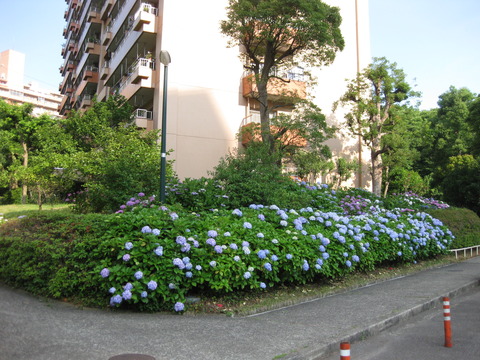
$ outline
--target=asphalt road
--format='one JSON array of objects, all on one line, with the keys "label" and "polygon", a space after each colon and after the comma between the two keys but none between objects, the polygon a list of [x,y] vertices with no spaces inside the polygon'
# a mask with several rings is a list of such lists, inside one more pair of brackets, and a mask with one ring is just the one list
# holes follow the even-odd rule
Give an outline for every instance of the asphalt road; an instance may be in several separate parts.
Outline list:
[{"label": "asphalt road", "polygon": [[[480,359],[480,291],[477,287],[474,292],[467,293],[451,300],[451,309],[452,347],[448,348],[444,346],[443,310],[441,304],[430,310],[414,317],[409,321],[399,326],[394,327],[366,340],[351,344],[351,360],[410,360],[415,359],[428,360],[451,359],[474,360]],[[340,358],[339,352],[321,359],[331,360]]]}]

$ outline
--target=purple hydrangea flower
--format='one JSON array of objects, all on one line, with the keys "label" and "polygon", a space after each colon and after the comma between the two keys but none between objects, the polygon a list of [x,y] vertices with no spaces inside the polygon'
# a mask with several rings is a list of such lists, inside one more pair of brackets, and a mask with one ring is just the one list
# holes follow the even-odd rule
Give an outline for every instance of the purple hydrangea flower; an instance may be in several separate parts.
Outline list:
[{"label": "purple hydrangea flower", "polygon": [[124,254],[122,258],[123,260],[123,261],[127,262],[129,261],[131,257],[130,254],[125,254],[125,256]]},{"label": "purple hydrangea flower", "polygon": [[144,193],[140,192],[139,194],[138,192],[138,197],[143,197],[146,195]]},{"label": "purple hydrangea flower", "polygon": [[174,212],[173,212],[169,214],[171,215],[170,216],[172,220],[175,220],[179,218],[179,216]]},{"label": "purple hydrangea flower", "polygon": [[143,273],[141,271],[137,271],[134,275],[134,276],[137,280],[141,280],[139,279],[143,278]]},{"label": "purple hydrangea flower", "polygon": [[125,249],[127,250],[131,250],[133,247],[133,243],[131,242],[126,242],[125,245]]},{"label": "purple hydrangea flower", "polygon": [[260,221],[265,221],[265,216],[263,214],[259,214],[258,217],[258,219],[262,220]]},{"label": "purple hydrangea flower", "polygon": [[126,205],[122,205],[121,204],[120,209],[124,210],[126,207]]},{"label": "purple hydrangea flower", "polygon": [[238,248],[237,244],[233,243],[228,246],[233,250],[238,250]]},{"label": "purple hydrangea flower", "polygon": [[176,302],[174,306],[174,310],[177,312],[180,312],[184,310],[184,304],[180,302]]},{"label": "purple hydrangea flower", "polygon": [[158,286],[156,281],[152,280],[150,281],[149,281],[147,285],[148,289],[153,291],[154,290],[158,287],[156,286]]},{"label": "purple hydrangea flower", "polygon": [[223,251],[222,246],[218,245],[217,244],[214,248],[215,252],[219,254],[221,254]]},{"label": "purple hydrangea flower", "polygon": [[244,241],[242,243],[242,247],[249,247],[250,244],[248,243],[250,242]]},{"label": "purple hydrangea flower", "polygon": [[100,273],[103,278],[105,278],[109,276],[110,272],[108,268],[103,268]]},{"label": "purple hydrangea flower", "polygon": [[212,238],[210,238],[206,240],[206,244],[212,246],[212,247],[216,245],[216,241]]},{"label": "purple hydrangea flower", "polygon": [[183,246],[182,245],[181,251],[185,253],[185,252],[189,252],[191,248],[191,245],[187,243]]}]

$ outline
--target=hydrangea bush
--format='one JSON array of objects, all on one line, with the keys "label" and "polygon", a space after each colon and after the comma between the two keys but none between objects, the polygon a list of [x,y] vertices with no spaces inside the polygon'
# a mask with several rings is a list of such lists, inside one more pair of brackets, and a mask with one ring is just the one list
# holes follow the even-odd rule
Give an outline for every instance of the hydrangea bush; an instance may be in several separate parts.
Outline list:
[{"label": "hydrangea bush", "polygon": [[411,262],[446,253],[453,238],[452,234],[440,221],[421,211],[403,208],[384,209],[381,201],[364,198],[359,194],[349,195],[345,192],[336,192],[324,185],[312,186],[301,184],[305,191],[311,193],[312,205],[301,209],[290,209],[254,204],[244,208],[230,209],[225,207],[196,213],[179,207],[158,205],[155,198],[140,194],[123,205],[116,216],[118,232],[111,249],[116,255],[98,264],[97,275],[103,278],[103,290],[111,305],[153,310],[169,308],[178,312],[184,311],[187,294],[205,291],[225,293],[241,289],[253,289],[259,291],[283,284],[302,284],[324,278],[338,278],[356,270],[369,270],[382,263]]}]

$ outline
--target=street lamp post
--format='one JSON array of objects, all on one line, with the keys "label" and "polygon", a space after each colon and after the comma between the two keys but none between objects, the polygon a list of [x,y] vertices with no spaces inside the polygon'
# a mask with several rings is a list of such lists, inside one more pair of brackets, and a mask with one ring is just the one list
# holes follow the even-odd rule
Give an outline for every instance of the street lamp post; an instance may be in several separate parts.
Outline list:
[{"label": "street lamp post", "polygon": [[160,202],[163,203],[165,202],[166,170],[166,125],[167,103],[167,92],[168,70],[168,66],[172,60],[168,51],[162,50],[160,53],[160,61],[164,66],[164,79],[163,94],[162,117],[161,147],[161,150],[160,189]]}]

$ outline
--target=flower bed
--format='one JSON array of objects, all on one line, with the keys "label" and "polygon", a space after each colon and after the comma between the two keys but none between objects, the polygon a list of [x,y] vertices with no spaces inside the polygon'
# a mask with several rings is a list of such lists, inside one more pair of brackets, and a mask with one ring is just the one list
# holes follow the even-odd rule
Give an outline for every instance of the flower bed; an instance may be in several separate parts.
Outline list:
[{"label": "flower bed", "polygon": [[[261,290],[281,284],[311,282],[321,278],[338,278],[356,270],[368,270],[387,262],[412,262],[446,253],[453,238],[451,232],[438,220],[423,212],[409,209],[383,210],[378,203],[351,197],[345,198],[361,205],[356,207],[333,205],[335,193],[323,187],[311,188],[307,191],[318,191],[318,203],[330,203],[331,207],[340,211],[325,211],[325,208],[281,209],[276,206],[252,205],[248,208],[212,210],[196,214],[178,208],[155,205],[154,197],[148,199],[143,196],[131,199],[115,217],[112,226],[118,231],[110,249],[115,255],[102,261],[97,270],[98,277],[103,277],[103,289],[112,306],[124,306],[152,310],[166,307],[180,312],[185,310],[185,299],[189,293],[205,291],[225,293],[241,289]],[[348,215],[350,208],[355,215]]]}]

